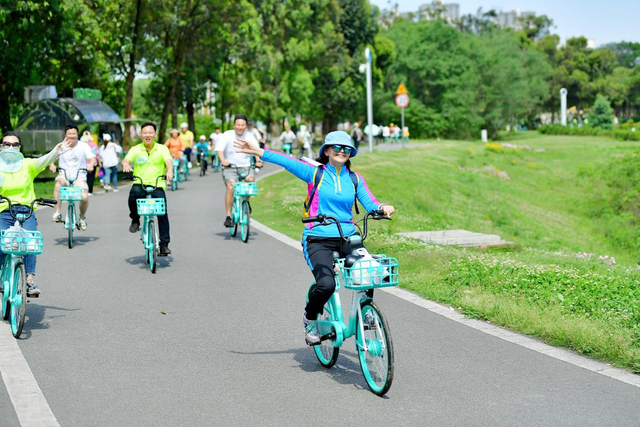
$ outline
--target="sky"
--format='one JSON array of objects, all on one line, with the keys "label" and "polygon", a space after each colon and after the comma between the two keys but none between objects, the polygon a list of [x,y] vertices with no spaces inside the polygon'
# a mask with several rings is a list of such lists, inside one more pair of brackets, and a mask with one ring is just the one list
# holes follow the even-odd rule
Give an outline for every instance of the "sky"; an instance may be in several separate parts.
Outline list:
[{"label": "sky", "polygon": [[[597,47],[612,42],[629,41],[640,42],[640,0],[500,0],[444,0],[443,3],[456,3],[460,5],[460,15],[475,14],[480,6],[485,11],[493,9],[497,11],[508,11],[515,8],[525,11],[532,11],[539,15],[545,14],[554,21],[553,33],[560,35],[562,43],[572,37],[583,36],[594,39]],[[383,9],[388,9],[397,3],[401,12],[416,12],[420,5],[433,2],[430,0],[369,0],[371,4],[375,5]]]}]

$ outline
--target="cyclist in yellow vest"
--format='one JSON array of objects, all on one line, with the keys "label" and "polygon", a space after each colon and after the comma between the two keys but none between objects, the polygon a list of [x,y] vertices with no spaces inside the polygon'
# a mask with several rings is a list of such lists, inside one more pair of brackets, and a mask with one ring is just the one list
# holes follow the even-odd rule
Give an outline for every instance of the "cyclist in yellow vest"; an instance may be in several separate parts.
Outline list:
[{"label": "cyclist in yellow vest", "polygon": [[[128,173],[132,172],[141,179],[144,185],[153,186],[159,186],[152,192],[152,198],[165,198],[165,207],[167,204],[165,191],[166,185],[165,179],[156,179],[160,176],[166,175],[166,179],[171,181],[173,177],[173,160],[167,147],[155,142],[156,134],[156,125],[151,122],[145,122],[141,128],[142,143],[132,147],[122,162],[123,172]],[[135,183],[131,188],[128,201],[131,223],[129,230],[132,233],[138,232],[140,225],[140,217],[137,211],[137,200],[146,197],[147,193],[141,184]],[[172,253],[168,247],[170,240],[170,229],[167,206],[167,213],[158,217],[160,245],[160,256],[166,256]]]},{"label": "cyclist in yellow vest", "polygon": [[[36,197],[34,189],[34,180],[50,163],[55,162],[64,151],[70,149],[70,142],[66,139],[60,143],[49,153],[36,159],[25,158],[20,151],[21,143],[20,137],[15,132],[6,132],[2,137],[0,155],[0,194],[11,200],[12,204],[19,205],[26,205],[31,203]],[[28,296],[36,297],[40,296],[40,291],[34,283],[36,268],[36,255],[24,255],[24,261]],[[3,202],[0,206],[0,229],[5,230],[14,225],[15,220],[7,210],[9,206]],[[37,222],[35,214],[22,224],[26,230],[37,231]],[[25,206],[13,206],[14,213],[25,213]],[[0,251],[0,267],[4,262],[5,254]]]},{"label": "cyclist in yellow vest", "polygon": [[194,135],[192,131],[188,130],[188,125],[185,121],[181,125],[181,131],[179,136],[183,143],[185,148],[184,153],[187,159],[188,167],[191,168],[192,164],[191,154],[192,152],[192,148],[194,145],[195,139]]}]

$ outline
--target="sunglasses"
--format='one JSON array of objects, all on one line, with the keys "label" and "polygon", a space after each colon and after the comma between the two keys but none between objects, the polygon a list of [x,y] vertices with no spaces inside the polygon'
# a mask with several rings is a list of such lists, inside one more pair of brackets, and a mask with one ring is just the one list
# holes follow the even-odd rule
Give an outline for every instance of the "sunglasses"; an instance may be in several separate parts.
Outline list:
[{"label": "sunglasses", "polygon": [[345,154],[349,155],[352,153],[353,149],[352,147],[345,146],[336,144],[332,146],[333,150],[335,153],[339,153],[340,151],[344,151]]},{"label": "sunglasses", "polygon": [[16,142],[13,143],[9,142],[6,142],[2,143],[3,146],[8,148],[11,147],[16,147],[14,148],[20,147],[20,143]]}]

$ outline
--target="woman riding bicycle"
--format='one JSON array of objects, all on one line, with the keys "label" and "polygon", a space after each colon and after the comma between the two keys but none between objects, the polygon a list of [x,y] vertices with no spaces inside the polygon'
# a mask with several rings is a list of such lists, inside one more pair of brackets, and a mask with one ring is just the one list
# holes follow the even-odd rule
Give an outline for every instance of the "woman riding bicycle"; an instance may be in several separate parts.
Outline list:
[{"label": "woman riding bicycle", "polygon": [[[56,161],[62,152],[68,149],[69,145],[66,138],[62,143],[57,144],[55,148],[47,154],[36,159],[25,158],[20,151],[21,141],[20,137],[14,132],[6,132],[2,137],[0,150],[0,195],[10,199],[14,205],[12,209],[15,214],[29,212],[29,207],[23,205],[29,205],[36,197],[34,189],[34,179],[39,174],[50,164]],[[35,297],[39,295],[41,291],[34,284],[36,269],[36,255],[24,255],[24,261],[28,288],[27,294]],[[7,210],[9,206],[4,202],[0,207],[0,230],[6,230],[15,224],[15,220]],[[22,226],[27,230],[33,231],[37,230],[37,220],[34,214]],[[6,254],[0,251],[0,266],[3,265]]]},{"label": "woman riding bicycle", "polygon": [[[347,132],[337,131],[328,134],[320,150],[320,155],[316,160],[322,165],[318,167],[296,160],[277,152],[257,148],[242,139],[234,144],[242,153],[258,155],[265,161],[280,165],[297,177],[308,184],[309,200],[306,206],[308,217],[322,214],[336,217],[340,222],[346,237],[356,233],[352,211],[356,198],[367,211],[382,209],[387,217],[394,213],[394,207],[378,202],[369,190],[361,175],[352,172],[350,158],[357,156],[357,150]],[[317,328],[316,319],[335,290],[335,282],[333,266],[333,251],[338,252],[342,258],[349,254],[348,244],[341,239],[336,225],[318,226],[307,224],[304,229],[302,242],[305,258],[316,280],[316,287],[310,295],[303,316],[303,321],[305,328],[305,339],[308,345],[316,345],[321,341]],[[321,172],[320,182],[316,185],[316,174]]]}]

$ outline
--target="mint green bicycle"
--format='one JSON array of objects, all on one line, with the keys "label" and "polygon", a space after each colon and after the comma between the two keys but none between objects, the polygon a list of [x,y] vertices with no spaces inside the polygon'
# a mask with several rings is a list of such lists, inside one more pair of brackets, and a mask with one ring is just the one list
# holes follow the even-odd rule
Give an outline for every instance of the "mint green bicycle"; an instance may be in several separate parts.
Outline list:
[{"label": "mint green bicycle", "polygon": [[141,178],[137,176],[133,177],[134,183],[137,180],[146,192],[146,198],[137,200],[137,211],[140,216],[144,218],[141,229],[141,240],[145,249],[145,258],[150,270],[152,274],[155,274],[157,269],[157,259],[159,252],[159,243],[158,226],[155,221],[155,216],[166,215],[166,204],[164,198],[151,198],[153,192],[158,186],[157,181],[166,179],[165,174],[156,178],[156,186],[144,185]]},{"label": "mint green bicycle", "polygon": [[[335,254],[334,265],[336,288],[317,320],[318,330],[321,336],[320,344],[314,346],[316,357],[322,366],[330,368],[336,363],[340,348],[345,340],[355,335],[355,342],[362,372],[369,388],[375,394],[381,396],[387,393],[393,381],[394,365],[394,355],[392,338],[387,320],[373,300],[373,289],[399,285],[399,269],[397,259],[383,255],[371,255],[362,244],[367,235],[367,223],[370,218],[376,220],[387,219],[382,210],[375,210],[366,214],[363,219],[363,235],[355,234],[348,237],[344,236],[340,223],[335,217],[322,215],[302,219],[303,224],[315,222],[320,226],[335,223],[342,239],[349,243],[351,253],[344,258],[340,258]],[[339,292],[341,286],[353,291],[348,321],[345,323]],[[316,286],[313,282],[307,295],[307,300]]]},{"label": "mint green bicycle", "polygon": [[27,301],[27,286],[24,262],[24,255],[38,255],[42,253],[43,245],[42,233],[35,231],[31,231],[23,229],[23,223],[29,219],[33,214],[35,204],[54,208],[57,200],[40,198],[32,201],[30,205],[12,204],[9,198],[0,196],[0,203],[8,202],[8,212],[16,221],[15,226],[0,232],[0,244],[3,251],[6,255],[0,276],[2,295],[2,314],[4,320],[9,320],[13,336],[18,339],[23,331]]},{"label": "mint green bicycle", "polygon": [[231,164],[227,167],[233,167],[238,171],[239,181],[234,184],[234,198],[230,214],[233,224],[230,230],[230,236],[235,237],[240,227],[240,236],[243,242],[247,243],[249,237],[251,208],[249,202],[249,197],[253,196],[257,196],[258,192],[257,182],[247,182],[243,180],[248,176],[248,173],[241,173],[239,167]]},{"label": "mint green bicycle", "polygon": [[69,182],[70,186],[66,187],[61,187],[59,190],[59,195],[60,201],[68,201],[68,207],[64,225],[68,232],[68,248],[72,249],[74,244],[73,235],[75,229],[80,229],[80,222],[75,203],[82,200],[82,188],[73,186],[73,184],[77,179],[81,171],[88,171],[84,168],[78,169],[74,178],[67,176],[66,170],[62,168],[58,168],[58,170],[63,172],[66,180]]}]

